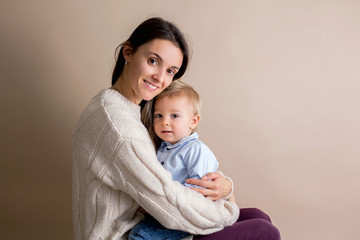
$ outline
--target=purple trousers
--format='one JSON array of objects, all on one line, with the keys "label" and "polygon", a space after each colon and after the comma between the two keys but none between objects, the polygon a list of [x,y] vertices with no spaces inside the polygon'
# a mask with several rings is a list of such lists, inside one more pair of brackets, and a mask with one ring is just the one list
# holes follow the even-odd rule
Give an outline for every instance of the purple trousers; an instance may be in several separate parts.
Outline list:
[{"label": "purple trousers", "polygon": [[194,236],[194,240],[198,239],[201,240],[279,240],[281,239],[279,230],[271,223],[269,216],[260,210],[255,208],[245,208],[240,210],[240,215],[238,220],[231,226],[227,227],[222,230],[209,235],[199,236],[201,235]]}]

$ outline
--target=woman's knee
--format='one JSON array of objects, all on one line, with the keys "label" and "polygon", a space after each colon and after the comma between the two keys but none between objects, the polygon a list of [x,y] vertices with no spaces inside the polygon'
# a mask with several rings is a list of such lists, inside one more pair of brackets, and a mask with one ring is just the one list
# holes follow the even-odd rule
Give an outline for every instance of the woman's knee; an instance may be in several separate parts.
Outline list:
[{"label": "woman's knee", "polygon": [[271,220],[269,216],[261,210],[257,208],[242,208],[244,209],[240,209],[240,212],[239,221],[245,220],[256,219],[263,219],[269,222],[271,222]]},{"label": "woman's knee", "polygon": [[253,232],[257,232],[259,236],[256,238],[254,239],[261,239],[276,240],[280,240],[281,238],[279,230],[270,222],[264,219],[255,219],[256,223],[255,225],[257,229]]}]

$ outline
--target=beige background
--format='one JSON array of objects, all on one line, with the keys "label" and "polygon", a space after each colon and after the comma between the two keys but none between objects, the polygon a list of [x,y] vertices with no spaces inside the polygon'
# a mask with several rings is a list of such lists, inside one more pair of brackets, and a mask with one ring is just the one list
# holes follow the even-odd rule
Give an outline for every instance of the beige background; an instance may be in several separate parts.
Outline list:
[{"label": "beige background", "polygon": [[215,1],[199,0],[167,1],[125,1],[63,0],[59,1],[37,0],[6,0],[0,2],[1,104],[1,167],[0,230],[2,239],[72,239],[71,209],[71,145],[74,128],[81,111],[96,92],[109,86],[114,60],[114,50],[140,22],[150,16],[157,15],[176,22],[189,37],[193,51],[192,62],[184,80],[194,85],[202,97],[203,102],[200,138],[211,147],[220,161],[221,169],[234,180],[237,200],[240,207],[258,207],[269,213],[285,240],[319,240],[358,239],[360,207],[360,126],[360,82],[360,1],[340,0]]}]

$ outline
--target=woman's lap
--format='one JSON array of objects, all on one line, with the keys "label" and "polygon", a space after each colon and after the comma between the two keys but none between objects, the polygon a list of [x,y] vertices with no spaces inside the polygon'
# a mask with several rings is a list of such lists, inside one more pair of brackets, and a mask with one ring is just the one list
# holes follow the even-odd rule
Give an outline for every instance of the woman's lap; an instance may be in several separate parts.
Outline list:
[{"label": "woman's lap", "polygon": [[280,240],[280,234],[278,230],[271,222],[269,216],[260,210],[255,208],[248,208],[244,209],[241,209],[239,219],[231,226],[227,227],[220,231],[209,235],[203,236],[195,236],[194,239],[205,240],[225,239],[228,240]]},{"label": "woman's lap", "polygon": [[271,223],[271,220],[269,216],[265,213],[259,209],[255,208],[242,208],[244,209],[240,209],[240,213],[239,218],[237,221],[237,222],[251,219],[264,219]]}]

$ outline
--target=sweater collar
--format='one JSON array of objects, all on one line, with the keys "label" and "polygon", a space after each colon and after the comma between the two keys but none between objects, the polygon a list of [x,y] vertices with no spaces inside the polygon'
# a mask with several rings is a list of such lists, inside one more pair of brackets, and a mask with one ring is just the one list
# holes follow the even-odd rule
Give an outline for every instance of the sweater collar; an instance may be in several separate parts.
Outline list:
[{"label": "sweater collar", "polygon": [[116,104],[120,102],[128,107],[140,117],[140,112],[141,108],[140,105],[138,105],[134,103],[117,91],[109,88],[104,90],[104,95],[110,96],[109,97],[109,99],[106,99],[112,104]]}]

